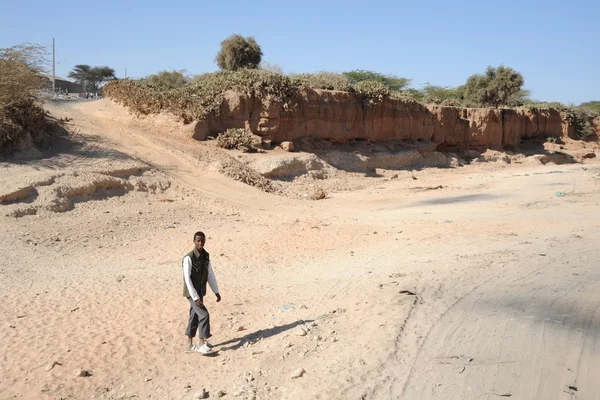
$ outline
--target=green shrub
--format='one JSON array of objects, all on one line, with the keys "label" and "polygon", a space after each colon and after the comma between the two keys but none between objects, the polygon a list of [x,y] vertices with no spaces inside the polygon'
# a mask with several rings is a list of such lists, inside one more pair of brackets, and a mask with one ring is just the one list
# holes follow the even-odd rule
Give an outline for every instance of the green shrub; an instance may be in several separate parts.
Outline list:
[{"label": "green shrub", "polygon": [[200,75],[195,77],[192,82],[179,89],[163,91],[157,89],[144,82],[134,82],[129,80],[111,81],[104,88],[105,95],[131,108],[134,112],[142,114],[158,113],[162,111],[167,111],[181,117],[186,123],[206,118],[209,114],[217,116],[222,102],[224,93],[229,90],[233,90],[262,99],[279,102],[284,110],[292,109],[296,105],[297,87],[289,77],[282,75],[260,70],[249,70],[245,69],[237,71],[222,71]]},{"label": "green shrub", "polygon": [[349,80],[344,75],[328,72],[321,72],[317,73],[295,74],[290,77],[294,83],[299,86],[303,86],[315,89],[333,90],[342,91],[347,91],[349,92],[353,90]]},{"label": "green shrub", "polygon": [[376,81],[361,81],[354,85],[354,90],[361,95],[367,100],[371,103],[375,103],[380,102],[390,97],[390,89],[386,86],[380,82]]},{"label": "green shrub", "polygon": [[523,90],[524,80],[522,75],[511,68],[501,65],[495,68],[489,66],[484,74],[475,74],[469,77],[464,87],[464,98],[470,102],[484,106],[498,107],[503,106],[516,106],[521,105],[529,93]]},{"label": "green shrub", "polygon": [[353,70],[355,71],[344,72],[343,74],[348,80],[350,84],[355,85],[363,81],[375,81],[380,83],[386,87],[391,91],[403,91],[410,83],[410,79],[404,78],[389,74],[387,75],[372,71],[360,70]]},{"label": "green shrub", "polygon": [[188,81],[184,74],[185,74],[185,69],[180,71],[161,71],[148,77],[147,82],[150,86],[154,87],[160,90],[167,90],[180,88],[184,86]]},{"label": "green shrub", "polygon": [[574,127],[575,133],[578,138],[583,140],[588,139],[596,135],[596,133],[592,123],[592,119],[596,116],[596,114],[583,109],[571,108],[567,108],[567,110],[563,111],[563,117]]},{"label": "green shrub", "polygon": [[590,111],[596,113],[600,115],[600,101],[589,101],[591,102],[586,102],[582,103],[579,107]]}]

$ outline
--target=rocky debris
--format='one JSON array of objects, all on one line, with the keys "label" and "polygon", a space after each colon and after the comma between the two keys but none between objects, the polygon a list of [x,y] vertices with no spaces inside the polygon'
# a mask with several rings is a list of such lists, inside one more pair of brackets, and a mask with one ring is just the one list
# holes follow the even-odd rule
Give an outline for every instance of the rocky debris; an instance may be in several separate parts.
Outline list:
[{"label": "rocky debris", "polygon": [[305,373],[306,372],[303,368],[299,368],[295,370],[294,370],[290,376],[291,379],[296,379],[302,377]]},{"label": "rocky debris", "polygon": [[311,193],[309,197],[310,197],[311,200],[319,200],[323,199],[327,197],[327,193],[322,188],[318,187]]},{"label": "rocky debris", "polygon": [[301,328],[298,328],[293,331],[294,335],[299,336],[306,336],[307,332],[304,328],[300,327]]},{"label": "rocky debris", "polygon": [[74,376],[77,377],[87,377],[91,376],[91,373],[87,370],[81,368],[77,368],[73,373]]},{"label": "rocky debris", "polygon": [[595,152],[591,152],[589,153],[588,153],[584,155],[583,156],[584,159],[587,159],[596,158],[596,154]]},{"label": "rocky debris", "polygon": [[475,150],[465,150],[463,153],[464,157],[468,159],[477,159],[480,157],[481,153]]},{"label": "rocky debris", "polygon": [[539,156],[539,161],[544,165],[551,162],[557,165],[568,163],[573,161],[565,154],[563,153],[555,152],[555,153]]},{"label": "rocky debris", "polygon": [[281,143],[280,146],[283,150],[289,152],[293,152],[294,150],[294,146],[293,142],[287,141],[285,141]]}]

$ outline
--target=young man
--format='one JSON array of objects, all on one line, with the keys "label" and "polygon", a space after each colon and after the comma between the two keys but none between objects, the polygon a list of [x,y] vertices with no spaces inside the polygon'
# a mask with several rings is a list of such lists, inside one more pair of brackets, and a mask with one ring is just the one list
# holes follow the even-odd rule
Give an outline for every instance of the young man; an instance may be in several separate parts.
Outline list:
[{"label": "young man", "polygon": [[[206,238],[204,232],[196,232],[193,237],[194,249],[183,258],[183,275],[184,279],[183,296],[187,298],[190,304],[189,319],[186,331],[186,335],[188,338],[188,346],[189,350],[198,352],[204,354],[208,354],[211,350],[211,346],[206,340],[211,337],[210,329],[209,314],[207,309],[204,304],[203,300],[206,293],[206,287],[207,283],[210,285],[211,289],[216,296],[217,302],[221,300],[215,276],[210,262],[209,255],[204,248]],[[193,345],[193,338],[198,330],[199,342],[202,346],[197,346]]]}]

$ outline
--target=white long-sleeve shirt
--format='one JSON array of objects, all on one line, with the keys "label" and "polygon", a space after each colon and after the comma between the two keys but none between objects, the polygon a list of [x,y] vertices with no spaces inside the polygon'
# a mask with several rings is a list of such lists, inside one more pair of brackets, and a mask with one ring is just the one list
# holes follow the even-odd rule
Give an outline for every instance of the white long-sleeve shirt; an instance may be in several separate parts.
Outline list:
[{"label": "white long-sleeve shirt", "polygon": [[[189,293],[193,301],[197,301],[200,297],[194,287],[191,280],[192,261],[189,256],[185,256],[183,260],[183,271],[185,283],[187,287]],[[215,294],[219,293],[218,287],[211,263],[209,260],[208,269],[208,283],[211,289]]]}]

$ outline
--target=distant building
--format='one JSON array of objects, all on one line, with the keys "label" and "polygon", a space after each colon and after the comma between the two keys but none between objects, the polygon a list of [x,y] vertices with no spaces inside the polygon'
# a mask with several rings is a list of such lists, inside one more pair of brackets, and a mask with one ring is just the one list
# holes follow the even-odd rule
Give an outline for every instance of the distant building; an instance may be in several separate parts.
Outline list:
[{"label": "distant building", "polygon": [[[57,92],[63,92],[64,94],[65,89],[68,89],[68,92],[74,94],[83,93],[84,91],[83,87],[76,83],[60,77],[56,76],[55,79],[55,87]],[[44,77],[46,81],[44,85],[47,89],[52,90],[52,75],[45,75]]]}]

